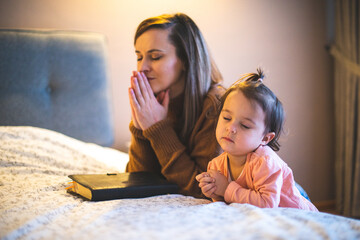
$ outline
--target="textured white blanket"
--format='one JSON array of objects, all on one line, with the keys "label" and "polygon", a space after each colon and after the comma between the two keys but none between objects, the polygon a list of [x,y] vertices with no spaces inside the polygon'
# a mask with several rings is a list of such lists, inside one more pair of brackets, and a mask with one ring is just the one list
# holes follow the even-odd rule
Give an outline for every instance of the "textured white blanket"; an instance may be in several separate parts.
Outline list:
[{"label": "textured white blanket", "polygon": [[207,200],[177,195],[168,195],[139,199],[128,199],[97,202],[90,202],[65,192],[68,180],[67,175],[85,173],[123,172],[128,158],[127,154],[108,148],[82,142],[48,130],[30,127],[0,127],[0,239],[208,239],[351,239],[360,239],[360,221],[324,213],[318,213],[286,208],[262,209],[246,204],[238,204],[212,203]]}]

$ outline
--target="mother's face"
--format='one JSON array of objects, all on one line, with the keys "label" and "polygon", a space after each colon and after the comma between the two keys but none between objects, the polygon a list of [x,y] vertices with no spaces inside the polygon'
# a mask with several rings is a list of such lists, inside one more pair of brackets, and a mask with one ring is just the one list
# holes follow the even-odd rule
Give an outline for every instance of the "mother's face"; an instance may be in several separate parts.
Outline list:
[{"label": "mother's face", "polygon": [[184,86],[184,70],[183,64],[176,54],[176,48],[168,41],[168,31],[161,29],[150,29],[138,37],[135,44],[135,50],[137,57],[137,70],[145,73],[145,74],[149,81],[151,87],[155,94],[170,88],[171,97],[174,97],[183,92]]}]

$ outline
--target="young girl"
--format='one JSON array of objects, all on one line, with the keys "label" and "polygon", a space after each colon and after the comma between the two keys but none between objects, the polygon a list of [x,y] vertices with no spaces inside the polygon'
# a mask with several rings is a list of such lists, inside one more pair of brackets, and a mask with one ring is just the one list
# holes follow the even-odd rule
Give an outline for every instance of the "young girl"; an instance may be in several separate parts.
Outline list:
[{"label": "young girl", "polygon": [[275,152],[279,150],[278,140],[283,127],[284,115],[282,104],[270,89],[263,84],[263,72],[259,69],[257,73],[247,74],[228,89],[222,98],[220,112],[216,129],[216,139],[224,151],[221,155],[213,159],[208,165],[208,171],[197,175],[196,178],[204,195],[216,201],[224,201],[228,203],[248,203],[260,207],[287,207],[318,211],[314,205],[302,196],[296,187],[292,171],[287,165]]}]

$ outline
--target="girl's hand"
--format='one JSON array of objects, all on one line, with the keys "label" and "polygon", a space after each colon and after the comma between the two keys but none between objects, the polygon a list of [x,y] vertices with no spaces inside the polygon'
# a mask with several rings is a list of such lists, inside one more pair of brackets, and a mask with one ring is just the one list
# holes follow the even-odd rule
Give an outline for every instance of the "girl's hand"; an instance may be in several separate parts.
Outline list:
[{"label": "girl's hand", "polygon": [[133,72],[133,76],[131,78],[131,86],[129,90],[129,95],[130,103],[132,111],[132,116],[135,127],[145,130],[154,124],[162,120],[166,119],[168,111],[169,99],[169,90],[159,94],[158,99],[155,97],[150,85],[144,73],[140,72]]},{"label": "girl's hand", "polygon": [[195,177],[198,182],[204,181],[209,183],[212,182],[213,182],[213,180],[207,172],[204,172],[199,174]]},{"label": "girl's hand", "polygon": [[216,187],[214,183],[215,181],[215,179],[211,177],[210,176],[208,173],[204,172],[196,176],[196,179],[199,183],[199,187],[201,188],[202,192],[206,197],[211,198],[217,199],[218,198],[214,193],[216,189]]},{"label": "girl's hand", "polygon": [[223,174],[218,171],[214,170],[209,170],[208,172],[211,177],[214,178],[216,187],[214,194],[218,195],[222,197],[224,197],[225,192],[229,184],[229,183],[227,179]]}]

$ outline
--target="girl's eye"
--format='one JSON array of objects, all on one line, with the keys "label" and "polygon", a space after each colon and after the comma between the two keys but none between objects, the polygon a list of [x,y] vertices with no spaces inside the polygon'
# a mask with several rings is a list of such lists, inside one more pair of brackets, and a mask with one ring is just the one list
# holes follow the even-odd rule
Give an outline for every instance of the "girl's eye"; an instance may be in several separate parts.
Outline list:
[{"label": "girl's eye", "polygon": [[142,57],[138,57],[137,60],[137,61],[141,61],[143,58]]},{"label": "girl's eye", "polygon": [[251,128],[243,124],[241,124],[242,127],[246,129],[250,129]]},{"label": "girl's eye", "polygon": [[229,121],[231,120],[231,118],[225,117],[223,117],[224,120]]}]

